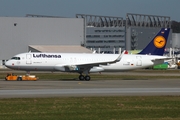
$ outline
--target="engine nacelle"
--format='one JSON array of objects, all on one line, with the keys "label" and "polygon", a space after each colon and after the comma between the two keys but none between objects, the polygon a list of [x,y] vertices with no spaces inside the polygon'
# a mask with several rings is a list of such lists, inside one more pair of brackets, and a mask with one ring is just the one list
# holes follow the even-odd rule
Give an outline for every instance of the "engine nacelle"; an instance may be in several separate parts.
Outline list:
[{"label": "engine nacelle", "polygon": [[60,65],[56,65],[54,68],[54,69],[59,71],[66,72],[76,71],[81,70],[75,65],[64,66]]},{"label": "engine nacelle", "polygon": [[94,67],[90,69],[90,72],[100,72],[104,71],[104,69],[100,67]]},{"label": "engine nacelle", "polygon": [[65,72],[65,67],[63,66],[58,66],[58,65],[54,67],[54,69],[60,71]]}]

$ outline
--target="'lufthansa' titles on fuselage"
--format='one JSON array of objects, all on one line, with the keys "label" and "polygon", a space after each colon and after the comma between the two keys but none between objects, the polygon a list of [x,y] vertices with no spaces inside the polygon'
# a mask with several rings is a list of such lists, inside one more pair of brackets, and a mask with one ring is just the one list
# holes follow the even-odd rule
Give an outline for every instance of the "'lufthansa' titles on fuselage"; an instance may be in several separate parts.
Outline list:
[{"label": "'lufthansa' titles on fuselage", "polygon": [[55,54],[33,54],[33,58],[61,58],[61,55]]}]

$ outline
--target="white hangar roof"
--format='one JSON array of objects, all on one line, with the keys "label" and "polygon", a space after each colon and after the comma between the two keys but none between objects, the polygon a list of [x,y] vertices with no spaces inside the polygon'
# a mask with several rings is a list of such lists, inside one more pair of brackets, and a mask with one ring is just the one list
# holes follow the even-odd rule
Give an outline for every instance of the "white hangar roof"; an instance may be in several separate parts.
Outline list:
[{"label": "white hangar roof", "polygon": [[92,51],[84,47],[76,45],[65,45],[61,46],[57,45],[29,45],[29,51],[34,52],[52,52],[67,53],[92,53]]}]

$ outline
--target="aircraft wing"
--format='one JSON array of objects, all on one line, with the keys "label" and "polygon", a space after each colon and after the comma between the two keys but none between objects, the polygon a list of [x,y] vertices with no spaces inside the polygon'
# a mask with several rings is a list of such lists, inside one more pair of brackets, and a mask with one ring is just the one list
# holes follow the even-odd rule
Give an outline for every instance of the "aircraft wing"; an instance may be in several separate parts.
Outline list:
[{"label": "aircraft wing", "polygon": [[155,65],[161,64],[164,63],[165,60],[173,59],[172,58],[162,56],[162,57],[159,58],[155,58],[151,60],[154,64]]},{"label": "aircraft wing", "polygon": [[119,54],[119,55],[115,60],[111,61],[97,62],[88,63],[76,64],[74,65],[81,66],[94,66],[105,65],[114,63],[119,62],[125,51],[121,54]]},{"label": "aircraft wing", "polygon": [[164,60],[168,60],[173,59],[169,57],[165,57],[163,58],[156,58],[151,60],[152,62],[157,61]]},{"label": "aircraft wing", "polygon": [[89,69],[95,66],[104,65],[106,65],[118,62],[118,60],[119,62],[124,53],[121,54],[119,54],[119,55],[115,60],[109,61],[97,62],[93,62],[85,63],[87,62],[81,63],[76,63],[78,64],[75,63],[70,65],[68,64],[62,64],[64,65],[60,64],[56,65],[55,68],[56,69],[61,71],[72,70],[87,69]]}]

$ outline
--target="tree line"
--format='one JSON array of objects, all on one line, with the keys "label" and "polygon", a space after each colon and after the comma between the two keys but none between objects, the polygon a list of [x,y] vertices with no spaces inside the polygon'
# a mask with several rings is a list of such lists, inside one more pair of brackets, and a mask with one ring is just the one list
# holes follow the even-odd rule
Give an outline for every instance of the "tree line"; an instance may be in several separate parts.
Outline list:
[{"label": "tree line", "polygon": [[173,33],[180,33],[180,22],[175,21],[171,21],[171,28]]}]

